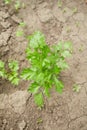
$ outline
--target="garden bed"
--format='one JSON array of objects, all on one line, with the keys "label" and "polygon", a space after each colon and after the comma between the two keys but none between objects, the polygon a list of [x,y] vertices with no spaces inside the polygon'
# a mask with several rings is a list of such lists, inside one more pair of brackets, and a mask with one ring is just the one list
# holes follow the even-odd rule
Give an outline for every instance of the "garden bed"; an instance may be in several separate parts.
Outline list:
[{"label": "garden bed", "polygon": [[[47,0],[49,1],[43,0],[20,0],[25,6],[21,8],[17,11],[15,11],[13,4],[7,5],[1,0],[0,3],[0,59],[8,63],[8,59],[14,59],[19,61],[20,68],[27,66],[27,61],[25,57],[25,51],[27,44],[27,40],[23,37],[16,37],[16,33],[19,27],[19,23],[23,21],[27,24],[23,29],[26,35],[30,35],[35,31],[39,30],[45,34],[46,40],[49,45],[52,45],[59,42],[60,40],[65,41],[71,41],[73,44],[73,53],[71,58],[67,59],[67,61],[69,64],[69,69],[61,73],[61,79],[64,83],[64,89],[62,94],[59,94],[53,90],[52,90],[50,99],[45,99],[45,104],[42,109],[38,109],[34,102],[33,98],[31,94],[27,92],[27,88],[29,83],[23,80],[19,85],[20,86],[15,87],[5,80],[0,79],[0,130],[87,130],[87,7],[86,3],[82,0],[74,0],[76,1],[69,0],[63,1],[59,4],[57,0]],[[73,86],[76,86],[78,90],[73,92]]]}]

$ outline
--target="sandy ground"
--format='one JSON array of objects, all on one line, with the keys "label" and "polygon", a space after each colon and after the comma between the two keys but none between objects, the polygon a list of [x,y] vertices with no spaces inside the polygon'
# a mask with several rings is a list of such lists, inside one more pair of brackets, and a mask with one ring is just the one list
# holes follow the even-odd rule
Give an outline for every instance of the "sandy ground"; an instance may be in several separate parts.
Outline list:
[{"label": "sandy ground", "polygon": [[[21,82],[17,88],[14,88],[11,84],[4,80],[0,79],[0,130],[87,130],[87,7],[86,3],[82,0],[63,0],[61,8],[58,7],[58,0],[26,0],[22,1],[26,4],[25,8],[20,8],[19,12],[15,12],[13,4],[8,6],[4,4],[2,0],[0,0],[0,58],[6,62],[10,59],[14,59],[18,60],[21,68],[25,66],[28,63],[25,59],[25,54],[24,52],[27,46],[27,42],[25,38],[20,38],[15,35],[18,28],[18,24],[22,21],[26,22],[26,27],[23,29],[26,35],[30,34],[37,30],[41,31],[45,34],[47,43],[50,44],[59,43],[57,42],[61,40],[65,41],[70,40],[73,44],[73,53],[71,58],[67,60],[69,64],[70,68],[68,70],[61,73],[61,78],[64,83],[65,88],[62,94],[60,95],[54,91],[52,91],[52,97],[47,100],[46,98],[44,108],[41,110],[36,107],[34,103],[33,98],[27,91],[28,82]],[[80,88],[79,92],[73,92],[73,84],[77,84]]]}]

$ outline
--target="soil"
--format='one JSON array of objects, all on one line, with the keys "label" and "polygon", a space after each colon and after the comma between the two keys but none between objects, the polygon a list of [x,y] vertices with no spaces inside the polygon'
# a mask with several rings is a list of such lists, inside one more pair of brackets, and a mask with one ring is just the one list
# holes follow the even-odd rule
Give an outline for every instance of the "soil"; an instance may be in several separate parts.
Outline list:
[{"label": "soil", "polygon": [[[59,9],[58,4],[58,0],[21,0],[21,2],[25,3],[25,8],[21,8],[17,13],[15,10],[13,4],[9,5],[4,4],[3,0],[0,0],[0,58],[7,63],[9,59],[14,59],[18,60],[21,68],[27,65],[27,61],[25,59],[25,50],[27,45],[27,41],[24,37],[20,38],[15,35],[18,28],[18,24],[22,21],[26,22],[26,26],[23,31],[28,35],[33,33],[34,31],[39,30],[45,34],[47,43],[50,44],[54,44],[61,40],[66,41],[72,41],[73,45],[73,53],[71,58],[67,59],[70,67],[68,70],[61,73],[61,78],[64,83],[65,89],[61,95],[57,93],[53,90],[51,94],[51,98],[45,99],[45,103],[44,107],[40,110],[34,103],[32,95],[27,92],[28,82],[21,82],[19,86],[15,88],[15,87],[5,80],[0,79],[0,130],[87,130],[87,7],[86,3],[82,0],[62,0],[62,5]],[[73,84],[77,84],[80,88],[79,92],[73,92]]]}]

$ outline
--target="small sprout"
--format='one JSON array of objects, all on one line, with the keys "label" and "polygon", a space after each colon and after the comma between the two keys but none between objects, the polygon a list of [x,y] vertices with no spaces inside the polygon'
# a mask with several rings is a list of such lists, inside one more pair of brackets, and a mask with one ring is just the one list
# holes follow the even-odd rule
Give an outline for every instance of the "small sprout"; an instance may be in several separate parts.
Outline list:
[{"label": "small sprout", "polygon": [[11,2],[11,0],[4,0],[5,4],[10,4]]},{"label": "small sprout", "polygon": [[16,1],[14,6],[16,10],[17,10],[21,8],[21,3],[18,1]]},{"label": "small sprout", "polygon": [[77,28],[78,27],[80,26],[80,22],[78,20],[76,23]]},{"label": "small sprout", "polygon": [[18,85],[19,83],[19,79],[20,81],[18,71],[19,70],[19,66],[17,61],[10,61],[8,65],[10,71],[7,75],[7,79],[14,85]]},{"label": "small sprout", "polygon": [[75,7],[72,9],[73,13],[73,14],[77,13],[78,9]]},{"label": "small sprout", "polygon": [[83,50],[84,49],[82,43],[79,49],[79,52],[82,52]]},{"label": "small sprout", "polygon": [[37,124],[39,124],[43,122],[43,121],[40,117],[37,121]]},{"label": "small sprout", "polygon": [[26,6],[25,3],[22,3],[22,8],[24,8],[25,10]]},{"label": "small sprout", "polygon": [[76,84],[74,84],[73,87],[73,91],[78,92],[80,91],[81,87]]},{"label": "small sprout", "polygon": [[19,83],[19,79],[20,81],[18,72],[19,68],[18,63],[17,61],[10,61],[8,65],[8,69],[9,67],[8,71],[5,70],[5,66],[4,62],[0,60],[0,77],[1,77],[8,80],[9,81],[14,85],[18,85]]},{"label": "small sprout", "polygon": [[71,28],[69,27],[67,27],[66,30],[67,33],[70,33],[71,32]]},{"label": "small sprout", "polygon": [[17,30],[16,35],[18,37],[20,37],[24,35],[24,32],[21,30]]},{"label": "small sprout", "polygon": [[67,9],[65,7],[63,10],[63,13],[66,13],[67,11]]},{"label": "small sprout", "polygon": [[60,0],[58,0],[58,7],[61,8],[62,6],[62,1]]},{"label": "small sprout", "polygon": [[25,22],[21,22],[20,21],[19,26],[24,27],[26,26],[26,23]]}]

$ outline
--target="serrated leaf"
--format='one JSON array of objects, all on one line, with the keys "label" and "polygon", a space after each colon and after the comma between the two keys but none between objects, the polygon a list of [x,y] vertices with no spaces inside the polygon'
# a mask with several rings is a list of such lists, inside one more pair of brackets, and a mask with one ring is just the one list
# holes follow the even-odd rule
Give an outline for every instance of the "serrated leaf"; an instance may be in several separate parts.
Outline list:
[{"label": "serrated leaf", "polygon": [[60,81],[55,77],[54,78],[54,84],[55,82],[56,91],[60,93],[61,94],[63,90],[64,86],[62,82]]},{"label": "serrated leaf", "polygon": [[17,78],[15,78],[10,82],[14,85],[18,85],[19,83],[19,78],[15,77]]},{"label": "serrated leaf", "polygon": [[24,32],[21,30],[17,30],[16,35],[18,37],[20,37],[24,35]]},{"label": "serrated leaf", "polygon": [[36,74],[36,81],[40,83],[42,83],[44,80],[44,73],[38,73],[40,74]]},{"label": "serrated leaf", "polygon": [[31,75],[31,71],[30,68],[26,68],[22,70],[21,75],[21,79],[22,77],[25,81],[25,79],[29,79],[30,75]]},{"label": "serrated leaf", "polygon": [[66,61],[65,60],[61,60],[61,58],[57,64],[59,68],[60,67],[63,71],[63,69],[68,69],[69,67]]},{"label": "serrated leaf", "polygon": [[21,22],[20,21],[19,26],[23,27],[27,24],[25,22]]},{"label": "serrated leaf", "polygon": [[4,62],[0,60],[0,68],[4,68]]},{"label": "serrated leaf", "polygon": [[61,55],[65,58],[71,56],[70,52],[68,50],[64,50],[66,51],[63,51]]},{"label": "serrated leaf", "polygon": [[64,42],[64,46],[63,44],[64,48],[64,49],[71,50],[72,50],[72,44],[69,40],[68,42]]},{"label": "serrated leaf", "polygon": [[16,61],[10,61],[8,65],[11,70],[13,71],[17,71],[19,69],[18,62]]},{"label": "serrated leaf", "polygon": [[4,77],[5,75],[4,71],[0,71],[0,77]]},{"label": "serrated leaf", "polygon": [[34,82],[35,83],[33,83],[29,86],[28,91],[34,94],[35,94],[39,91],[38,90],[40,87],[38,84]]},{"label": "serrated leaf", "polygon": [[61,51],[63,48],[63,42],[61,40],[57,45],[57,47],[56,45],[57,50]]},{"label": "serrated leaf", "polygon": [[49,93],[50,87],[46,86],[45,86],[44,90],[44,94],[48,97],[50,97],[50,91]]},{"label": "serrated leaf", "polygon": [[42,93],[38,93],[40,94],[35,94],[34,96],[34,100],[38,107],[42,107],[43,105],[43,98]]},{"label": "serrated leaf", "polygon": [[61,83],[59,80],[58,85],[56,85],[56,91],[60,93],[61,94],[63,90],[64,86],[62,83],[62,81]]},{"label": "serrated leaf", "polygon": [[78,92],[80,91],[81,87],[79,85],[75,84],[73,86],[73,91]]},{"label": "serrated leaf", "polygon": [[8,76],[8,80],[11,81],[14,79],[14,76],[10,74]]},{"label": "serrated leaf", "polygon": [[45,38],[43,34],[40,32],[39,31],[35,32],[31,37],[30,35],[29,40],[30,38],[29,45],[32,49],[33,48],[43,47],[45,44]]},{"label": "serrated leaf", "polygon": [[61,41],[57,44],[52,46],[52,51],[55,52],[56,55],[58,51],[62,50],[63,46]]},{"label": "serrated leaf", "polygon": [[61,70],[61,66],[59,65],[59,61],[57,66],[56,64],[53,69],[53,73],[55,74],[59,74]]}]

